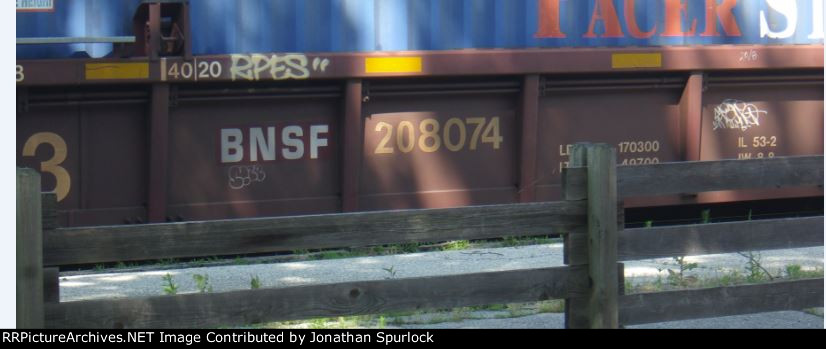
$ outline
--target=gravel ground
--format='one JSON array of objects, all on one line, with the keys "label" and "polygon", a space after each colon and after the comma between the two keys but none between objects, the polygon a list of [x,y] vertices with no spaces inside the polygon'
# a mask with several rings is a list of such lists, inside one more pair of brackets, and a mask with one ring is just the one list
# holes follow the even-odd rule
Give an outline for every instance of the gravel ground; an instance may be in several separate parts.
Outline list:
[{"label": "gravel ground", "polygon": [[[107,298],[138,297],[163,295],[163,276],[169,273],[179,287],[178,294],[198,292],[192,275],[198,274],[207,275],[214,292],[220,292],[250,288],[250,281],[253,276],[258,277],[262,287],[281,287],[354,281],[417,277],[550,267],[562,265],[562,243],[531,246],[420,253],[400,255],[251,265],[237,265],[197,268],[128,272],[95,273],[84,275],[61,275],[60,289],[62,302]],[[782,317],[779,313],[657,324],[658,328],[689,328],[698,327],[729,328],[741,326],[759,328],[809,327],[823,328],[823,318],[799,312],[784,312]],[[823,269],[823,247],[767,251],[760,252],[761,264],[773,274],[783,270],[788,264],[799,264],[804,270]],[[699,264],[698,268],[687,274],[699,277],[717,277],[731,270],[743,271],[747,259],[737,254],[721,254],[686,258],[686,262]],[[626,279],[635,284],[650,282],[658,277],[667,278],[667,268],[677,268],[673,260],[667,259],[626,262]],[[516,319],[469,320],[451,326],[491,326],[499,328],[557,328],[557,320],[548,320],[559,314],[543,314]],[[432,324],[424,327],[446,326],[450,324]],[[765,318],[766,323],[760,323],[756,318]]]}]

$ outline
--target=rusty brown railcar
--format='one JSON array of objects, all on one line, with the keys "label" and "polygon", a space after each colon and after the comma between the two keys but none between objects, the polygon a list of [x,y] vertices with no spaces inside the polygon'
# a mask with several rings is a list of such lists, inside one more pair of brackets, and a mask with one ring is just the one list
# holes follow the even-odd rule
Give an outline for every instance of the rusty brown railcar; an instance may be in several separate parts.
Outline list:
[{"label": "rusty brown railcar", "polygon": [[[560,199],[560,172],[567,164],[570,146],[577,142],[605,142],[617,147],[619,164],[631,166],[652,163],[823,154],[823,48],[822,43],[798,45],[737,45],[546,48],[327,53],[192,54],[188,4],[148,2],[140,5],[134,19],[141,38],[135,46],[123,46],[110,57],[91,59],[18,59],[17,164],[41,170],[44,190],[57,192],[61,223],[66,226],[123,224],[414,208],[427,208],[554,200]],[[822,188],[700,193],[626,201],[626,207],[686,205],[823,196]],[[170,33],[167,18],[179,29]]]}]

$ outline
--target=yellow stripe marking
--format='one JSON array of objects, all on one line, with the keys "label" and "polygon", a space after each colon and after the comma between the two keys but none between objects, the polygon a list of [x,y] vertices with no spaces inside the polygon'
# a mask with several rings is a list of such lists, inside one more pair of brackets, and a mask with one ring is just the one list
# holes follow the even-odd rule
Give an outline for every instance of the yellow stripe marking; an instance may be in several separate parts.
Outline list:
[{"label": "yellow stripe marking", "polygon": [[369,74],[382,73],[422,73],[422,57],[374,57],[365,59],[365,72]]},{"label": "yellow stripe marking", "polygon": [[612,54],[612,68],[616,69],[639,68],[662,68],[662,53],[646,53],[644,54]]},{"label": "yellow stripe marking", "polygon": [[124,79],[148,79],[149,75],[149,63],[87,63],[85,66],[85,74],[86,80],[101,80]]}]

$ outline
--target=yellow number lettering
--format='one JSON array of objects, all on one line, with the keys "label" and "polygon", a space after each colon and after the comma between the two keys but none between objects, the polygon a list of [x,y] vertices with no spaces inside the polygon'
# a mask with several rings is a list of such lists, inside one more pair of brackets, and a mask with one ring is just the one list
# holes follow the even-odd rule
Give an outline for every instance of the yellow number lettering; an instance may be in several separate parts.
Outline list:
[{"label": "yellow number lettering", "polygon": [[[414,127],[412,123],[408,121],[403,121],[398,125],[397,136],[397,144],[399,149],[404,153],[410,153],[415,147],[415,131]],[[407,142],[405,145],[404,138],[405,135],[407,135]]]},{"label": "yellow number lettering", "polygon": [[[419,148],[423,151],[427,153],[432,153],[438,151],[441,146],[441,139],[439,135],[440,126],[438,122],[434,119],[426,119],[420,123],[420,130],[422,134],[419,139]],[[428,139],[432,139],[431,145],[428,145]]]},{"label": "yellow number lettering", "polygon": [[[456,118],[452,118],[447,121],[444,127],[443,136],[445,147],[452,152],[456,152],[461,150],[466,142],[467,132],[465,124],[460,119]],[[457,143],[451,143],[451,135],[450,131],[452,126],[458,127],[459,133],[459,139]]]},{"label": "yellow number lettering", "polygon": [[476,150],[478,146],[478,143],[481,132],[485,123],[485,118],[466,118],[466,125],[477,125],[471,137],[471,140],[469,148],[471,150]]},{"label": "yellow number lettering", "polygon": [[381,132],[386,129],[387,133],[379,144],[375,151],[375,154],[390,154],[394,153],[394,149],[387,146],[392,136],[393,130],[393,126],[387,123],[383,122],[379,122],[374,130],[377,132]]},{"label": "yellow number lettering", "polygon": [[503,142],[503,138],[500,134],[500,128],[499,117],[493,117],[485,130],[484,134],[482,136],[482,143],[492,143],[494,149],[499,149],[502,142]]},{"label": "yellow number lettering", "polygon": [[23,148],[22,155],[26,157],[34,157],[37,149],[42,144],[47,144],[53,147],[54,153],[53,158],[41,163],[40,171],[50,173],[56,177],[56,185],[54,190],[57,195],[57,201],[60,202],[68,195],[71,185],[70,175],[66,169],[60,166],[66,159],[68,152],[66,143],[63,138],[54,133],[48,132],[43,132],[32,135],[26,142]]}]

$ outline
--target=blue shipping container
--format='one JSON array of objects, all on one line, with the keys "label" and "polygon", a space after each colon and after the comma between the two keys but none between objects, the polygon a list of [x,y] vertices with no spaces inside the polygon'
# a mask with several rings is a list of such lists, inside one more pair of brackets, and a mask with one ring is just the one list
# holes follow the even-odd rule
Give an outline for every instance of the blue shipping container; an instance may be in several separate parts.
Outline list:
[{"label": "blue shipping container", "polygon": [[[823,44],[823,0],[429,0],[196,0],[190,2],[193,53],[197,55],[255,52],[357,52],[425,50],[551,48],[564,47],[605,47],[740,44]],[[108,36],[131,35],[131,17],[140,0],[54,0],[55,10],[50,13],[17,13],[17,37],[58,36]],[[43,58],[66,57],[77,51],[87,51],[93,58],[109,53],[111,45],[76,44],[39,46],[18,45],[17,58]]]},{"label": "blue shipping container", "polygon": [[[515,48],[597,47],[739,44],[823,44],[823,0],[502,0],[198,0],[191,3],[194,54],[223,54],[243,52],[349,52]],[[541,29],[558,27],[564,37],[550,37]]]}]

